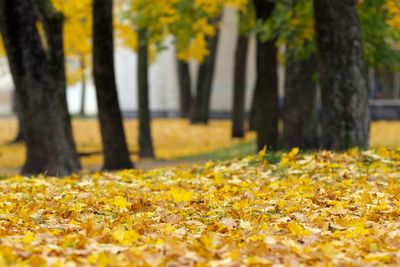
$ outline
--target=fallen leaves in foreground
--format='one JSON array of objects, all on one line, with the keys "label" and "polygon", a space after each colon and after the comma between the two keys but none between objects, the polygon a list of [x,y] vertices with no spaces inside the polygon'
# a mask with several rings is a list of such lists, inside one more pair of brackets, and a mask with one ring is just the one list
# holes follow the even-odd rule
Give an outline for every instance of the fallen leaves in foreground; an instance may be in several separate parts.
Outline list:
[{"label": "fallen leaves in foreground", "polygon": [[63,266],[194,266],[283,266],[311,265],[322,266],[365,266],[386,264],[396,266],[400,265],[400,150],[380,149],[361,152],[353,149],[345,153],[322,152],[304,155],[295,150],[287,154],[282,153],[280,163],[269,163],[262,154],[235,161],[207,164],[189,169],[181,167],[144,172],[132,170],[115,173],[100,173],[81,177],[73,176],[62,179],[45,177],[27,178],[17,176],[0,181],[0,265]]}]

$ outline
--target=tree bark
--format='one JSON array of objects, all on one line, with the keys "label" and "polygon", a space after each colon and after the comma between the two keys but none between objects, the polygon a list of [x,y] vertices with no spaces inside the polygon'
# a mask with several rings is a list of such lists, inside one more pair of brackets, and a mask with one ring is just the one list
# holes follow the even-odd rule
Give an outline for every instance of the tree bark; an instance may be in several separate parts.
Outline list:
[{"label": "tree bark", "polygon": [[[5,45],[12,75],[16,87],[17,97],[21,106],[21,112],[24,125],[24,133],[26,138],[27,154],[26,161],[22,170],[23,174],[33,174],[44,173],[61,176],[68,175],[79,170],[79,162],[76,157],[77,153],[69,138],[66,128],[66,123],[60,96],[65,95],[65,85],[62,94],[60,86],[66,83],[61,80],[63,69],[56,68],[57,64],[64,64],[58,61],[64,59],[56,56],[63,54],[63,48],[57,40],[62,37],[62,28],[63,18],[61,14],[55,11],[47,0],[40,1],[24,0],[0,0],[0,21],[1,31]],[[38,17],[34,10],[39,10],[45,30],[47,45],[47,50],[45,49],[36,26],[38,21]]]},{"label": "tree bark", "polygon": [[138,103],[139,125],[139,157],[144,158],[155,158],[153,147],[151,132],[151,120],[149,104],[149,92],[148,69],[148,40],[147,33],[145,29],[139,29],[138,34],[139,39],[138,60]]},{"label": "tree bark", "polygon": [[113,4],[112,0],[93,0],[93,73],[95,82],[99,117],[104,155],[104,169],[111,170],[125,169],[133,167],[130,157],[127,145],[123,124],[122,115],[120,110],[116,85],[115,79],[114,62],[113,29],[113,17],[112,12],[113,8]]},{"label": "tree bark", "polygon": [[208,48],[209,54],[202,63],[199,67],[197,80],[196,95],[194,103],[194,107],[193,112],[191,116],[191,120],[192,124],[207,124],[209,119],[211,97],[214,75],[218,44],[219,38],[219,28],[216,33],[212,38],[208,38]]},{"label": "tree bark", "polygon": [[236,51],[235,56],[234,79],[233,107],[232,116],[232,136],[240,138],[244,137],[244,128],[245,106],[246,77],[247,63],[247,56],[249,39],[247,35],[243,35],[239,34],[237,41]]},{"label": "tree bark", "polygon": [[25,140],[24,133],[24,124],[22,116],[21,104],[19,102],[16,91],[14,89],[13,96],[13,112],[16,114],[18,123],[18,131],[16,135],[16,136],[12,142],[13,143],[17,143],[22,142]]},{"label": "tree bark", "polygon": [[286,78],[283,119],[284,123],[283,139],[284,147],[287,148],[299,147],[303,149],[318,149],[318,130],[317,107],[317,87],[316,82],[312,79],[317,70],[317,64],[316,57],[313,55],[307,59],[301,60],[296,60],[290,59],[286,61]]},{"label": "tree bark", "polygon": [[[277,149],[278,145],[278,88],[277,65],[277,49],[275,45],[275,40],[263,41],[259,34],[257,37],[257,72],[256,91],[258,94],[255,103],[255,126],[257,133],[257,141],[258,149],[261,149],[266,146],[272,149]],[[271,15],[274,9],[275,3],[263,0],[254,0],[257,20],[266,21]]]},{"label": "tree bark", "polygon": [[188,118],[190,114],[190,110],[192,102],[191,83],[191,79],[190,72],[189,63],[186,62],[177,58],[177,67],[179,83],[180,111],[182,119],[183,118]]},{"label": "tree bark", "polygon": [[48,52],[50,60],[50,68],[53,79],[52,78],[53,88],[56,90],[57,96],[54,102],[55,108],[59,109],[59,111],[62,117],[63,128],[67,137],[68,145],[72,148],[64,152],[68,154],[68,156],[74,163],[76,169],[80,169],[81,167],[78,154],[76,150],[76,146],[73,135],[71,120],[68,108],[66,90],[66,77],[65,60],[63,36],[63,27],[64,19],[63,15],[54,8],[49,0],[35,0],[38,13],[41,18],[45,32],[48,48]]},{"label": "tree bark", "polygon": [[256,83],[254,87],[252,99],[249,115],[249,131],[256,131],[256,111],[257,101],[259,93],[259,88]]},{"label": "tree bark", "polygon": [[322,122],[322,146],[326,149],[347,149],[353,147],[365,148],[368,146],[370,125],[370,114],[368,100],[368,91],[366,79],[366,73],[361,38],[359,21],[356,10],[356,0],[333,1],[327,0],[314,0],[314,11],[316,26],[319,67],[321,82]]}]

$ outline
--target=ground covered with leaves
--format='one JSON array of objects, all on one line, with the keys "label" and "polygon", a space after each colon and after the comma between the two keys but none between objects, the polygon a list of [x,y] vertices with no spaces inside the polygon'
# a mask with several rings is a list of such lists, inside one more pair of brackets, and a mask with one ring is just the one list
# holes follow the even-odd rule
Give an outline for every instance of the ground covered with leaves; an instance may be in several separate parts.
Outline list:
[{"label": "ground covered with leaves", "polygon": [[[153,119],[152,123],[153,137],[155,152],[158,160],[179,161],[185,161],[187,157],[202,161],[207,158],[218,158],[222,157],[209,154],[219,150],[227,150],[233,156],[248,154],[248,151],[255,152],[255,133],[248,132],[244,139],[231,139],[231,120],[213,120],[207,125],[192,125],[186,119]],[[98,121],[94,118],[82,119],[73,119],[73,130],[78,152],[84,155],[81,159],[84,169],[92,171],[100,169],[103,162],[100,132]],[[10,118],[0,118],[0,178],[18,173],[25,160],[25,147],[23,143],[14,144],[10,143],[17,134],[17,120]],[[375,148],[384,147],[393,148],[400,147],[398,135],[400,131],[400,121],[378,121],[371,124],[371,146]],[[138,138],[137,134],[138,130],[137,120],[131,119],[124,122],[127,140],[132,160],[138,162]],[[168,165],[162,162],[155,164],[144,162],[144,166],[139,164],[137,166],[149,169],[148,164],[158,166]],[[237,145],[241,146],[239,151],[234,151]],[[196,157],[203,154],[208,154],[203,157]],[[232,158],[224,155],[222,158]]]},{"label": "ground covered with leaves", "polygon": [[178,167],[144,172],[135,170],[67,177],[63,179],[47,177],[28,178],[17,176],[0,181],[0,265],[65,266],[87,265],[106,266],[291,266],[305,265],[328,266],[364,266],[386,264],[400,266],[400,150],[383,149],[366,151],[351,150],[345,153],[320,152],[313,154],[301,154],[296,148],[289,153],[275,154],[264,153],[239,160],[217,163],[212,162],[192,168]]},{"label": "ground covered with leaves", "polygon": [[[191,125],[188,120],[180,119],[152,119],[153,141],[157,160],[174,160],[177,158],[212,152],[216,150],[226,148],[248,141],[255,139],[255,133],[247,133],[244,139],[231,139],[231,122],[227,120],[213,120],[207,125]],[[99,169],[103,163],[101,139],[99,125],[97,119],[87,118],[89,119],[74,119],[72,122],[74,135],[77,146],[78,152],[85,155],[81,160],[85,169]],[[13,144],[11,142],[16,136],[18,129],[16,120],[12,119],[0,119],[0,176],[18,173],[18,168],[23,165],[25,158],[25,146],[23,143]],[[138,161],[138,125],[137,120],[131,120],[125,120],[124,125],[128,144],[132,160]]]}]

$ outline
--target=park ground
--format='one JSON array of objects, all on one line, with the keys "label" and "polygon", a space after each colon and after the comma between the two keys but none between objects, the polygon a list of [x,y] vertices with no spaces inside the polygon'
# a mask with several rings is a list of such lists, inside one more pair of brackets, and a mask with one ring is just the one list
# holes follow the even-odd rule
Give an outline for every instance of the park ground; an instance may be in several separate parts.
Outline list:
[{"label": "park ground", "polygon": [[[129,120],[125,121],[126,136],[132,160],[136,162],[137,168],[148,170],[156,167],[173,166],[180,163],[189,164],[211,160],[227,160],[237,157],[241,157],[255,153],[256,149],[255,142],[255,134],[250,132],[242,139],[231,139],[231,122],[227,120],[213,120],[207,126],[201,125],[191,125],[187,120],[179,119],[155,119],[152,124],[154,145],[157,160],[140,160],[138,163],[137,120]],[[102,161],[102,153],[100,131],[97,119],[73,119],[74,134],[78,151],[82,155],[81,159],[85,171],[95,171],[101,169]],[[0,134],[0,176],[6,176],[17,173],[24,161],[25,147],[23,143],[15,144],[11,143],[16,134],[18,129],[16,120],[11,118],[2,118],[0,122],[1,127]],[[400,147],[400,140],[398,136],[400,129],[400,121],[379,121],[372,124],[370,141],[371,147],[376,148],[384,147],[389,148],[395,148]]]},{"label": "park ground", "polygon": [[[152,170],[128,170],[117,172],[86,172],[61,179],[42,176],[31,178],[13,175],[0,180],[0,266],[247,266],[400,266],[400,150],[396,134],[400,128],[400,122],[377,122],[372,125],[371,149],[364,151],[354,149],[339,153],[324,151],[315,152],[294,150],[283,152],[262,151],[255,155],[254,135],[250,134],[243,140],[230,140],[230,122],[214,121],[208,126],[191,126],[183,120],[155,120],[153,129],[157,155],[166,161],[156,160],[157,164],[147,165]],[[100,141],[96,121],[90,120],[73,120],[79,152],[90,154],[83,161],[86,168],[100,165]],[[2,121],[1,150],[2,169],[16,169],[23,161],[23,144],[7,145],[16,132],[15,120]],[[126,126],[132,157],[136,160],[135,121],[127,121]]]}]

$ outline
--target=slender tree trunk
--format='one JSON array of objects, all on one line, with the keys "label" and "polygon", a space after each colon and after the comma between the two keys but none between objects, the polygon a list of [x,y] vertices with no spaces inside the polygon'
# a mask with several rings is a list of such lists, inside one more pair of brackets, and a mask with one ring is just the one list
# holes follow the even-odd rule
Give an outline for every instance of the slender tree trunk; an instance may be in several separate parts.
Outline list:
[{"label": "slender tree trunk", "polygon": [[82,73],[81,82],[82,82],[81,87],[81,100],[80,111],[79,113],[81,117],[84,117],[85,115],[85,111],[86,93],[86,86],[85,63],[85,56],[81,55],[80,65]]},{"label": "slender tree trunk", "polygon": [[149,104],[149,92],[148,69],[148,50],[147,33],[145,29],[140,29],[138,32],[139,39],[138,62],[138,103],[139,125],[139,156],[142,158],[155,158],[154,153],[151,132],[151,120]]},{"label": "slender tree trunk", "polygon": [[317,86],[312,76],[317,72],[317,66],[316,57],[313,55],[307,59],[299,61],[291,60],[289,59],[286,64],[286,75],[284,111],[283,115],[284,125],[283,139],[284,145],[287,148],[299,147],[305,149],[314,149],[318,148],[318,131],[317,108]]},{"label": "slender tree trunk", "polygon": [[95,82],[99,116],[104,156],[104,169],[113,170],[129,168],[133,167],[130,157],[125,136],[121,111],[120,110],[116,85],[115,79],[114,62],[113,31],[113,16],[112,14],[113,4],[112,0],[93,0],[93,73]]},{"label": "slender tree trunk", "polygon": [[[257,87],[258,93],[255,105],[255,126],[257,133],[257,139],[258,149],[261,149],[266,146],[273,149],[277,149],[278,145],[278,88],[277,65],[277,49],[275,45],[275,40],[263,41],[260,36],[257,36]],[[264,21],[270,17],[274,9],[274,3],[272,2],[261,0],[254,0],[257,19]]]},{"label": "slender tree trunk", "polygon": [[369,139],[370,117],[368,98],[368,91],[366,79],[366,73],[361,38],[359,21],[356,10],[356,0],[341,1],[321,0],[314,0],[319,67],[319,71],[321,79],[322,121],[322,146],[326,149],[347,149],[351,147],[367,148]]},{"label": "slender tree trunk", "polygon": [[256,131],[256,111],[257,101],[259,93],[259,88],[256,83],[254,87],[252,99],[249,115],[249,131]]},{"label": "slender tree trunk", "polygon": [[[80,169],[75,157],[76,152],[67,134],[65,122],[62,111],[60,96],[61,84],[64,83],[58,79],[62,76],[60,69],[54,69],[60,59],[57,55],[63,54],[62,48],[57,41],[61,35],[63,18],[61,14],[55,11],[48,0],[39,1],[25,0],[0,0],[0,22],[1,32],[4,41],[17,94],[21,108],[22,119],[24,123],[24,133],[26,138],[27,156],[22,172],[28,174],[46,173],[50,175],[67,175]],[[45,30],[48,47],[44,49],[37,27],[38,17],[34,10],[39,10]]]},{"label": "slender tree trunk", "polygon": [[209,119],[211,97],[213,80],[216,61],[217,52],[219,37],[219,28],[215,35],[208,40],[208,46],[209,54],[204,61],[199,67],[198,75],[197,80],[196,97],[194,103],[194,107],[191,119],[192,124],[207,124]]},{"label": "slender tree trunk", "polygon": [[191,83],[191,79],[190,72],[189,63],[186,62],[177,58],[177,69],[178,73],[179,85],[180,109],[181,117],[186,118],[190,117],[189,116],[190,110],[192,102]]},{"label": "slender tree trunk", "polygon": [[237,42],[235,57],[234,78],[233,108],[232,115],[232,136],[241,138],[244,137],[244,128],[245,106],[246,77],[247,63],[247,56],[249,39],[247,35],[243,35],[239,34]]}]

